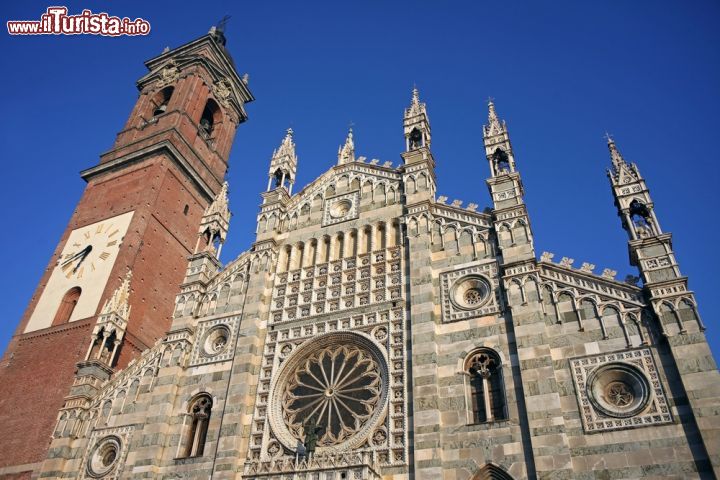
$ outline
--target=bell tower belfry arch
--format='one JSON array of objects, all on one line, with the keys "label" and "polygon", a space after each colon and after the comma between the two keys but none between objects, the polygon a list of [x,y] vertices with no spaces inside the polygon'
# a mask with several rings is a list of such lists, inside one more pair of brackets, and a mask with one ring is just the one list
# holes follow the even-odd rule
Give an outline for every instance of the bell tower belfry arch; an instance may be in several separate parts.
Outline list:
[{"label": "bell tower belfry arch", "polygon": [[202,216],[214,198],[222,191],[229,155],[238,125],[247,119],[244,104],[254,100],[245,80],[238,75],[223,32],[214,26],[208,34],[144,62],[149,72],[137,81],[139,96],[128,119],[109,151],[101,154],[99,164],[80,172],[87,185],[0,363],[0,382],[3,386],[2,403],[13,406],[14,414],[0,425],[0,474],[32,472],[45,456],[57,412],[72,383],[77,362],[85,360],[87,346],[103,307],[124,282],[127,270],[133,271],[133,282],[126,299],[129,306],[123,337],[114,354],[114,367],[120,369],[162,336],[170,325],[174,297],[184,275],[188,255],[193,253]]}]

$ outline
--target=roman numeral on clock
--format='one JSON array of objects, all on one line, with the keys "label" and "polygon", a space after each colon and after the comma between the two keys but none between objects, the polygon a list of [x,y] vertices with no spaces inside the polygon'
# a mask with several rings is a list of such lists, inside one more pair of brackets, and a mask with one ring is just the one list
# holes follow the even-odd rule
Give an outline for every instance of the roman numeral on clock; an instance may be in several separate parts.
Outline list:
[{"label": "roman numeral on clock", "polygon": [[102,252],[99,256],[102,260],[106,260],[110,257],[110,253],[108,252]]}]

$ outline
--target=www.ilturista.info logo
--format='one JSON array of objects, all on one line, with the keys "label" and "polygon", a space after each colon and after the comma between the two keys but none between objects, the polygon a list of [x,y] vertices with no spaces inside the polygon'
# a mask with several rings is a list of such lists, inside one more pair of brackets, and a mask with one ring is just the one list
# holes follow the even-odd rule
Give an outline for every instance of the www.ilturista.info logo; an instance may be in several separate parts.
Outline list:
[{"label": "www.ilturista.info logo", "polygon": [[39,21],[7,21],[8,33],[12,35],[70,35],[87,34],[108,36],[137,35],[148,35],[151,29],[149,22],[141,18],[131,20],[127,17],[123,18],[111,16],[104,12],[100,13],[93,13],[86,8],[80,15],[68,15],[68,7],[54,6],[48,8]]}]

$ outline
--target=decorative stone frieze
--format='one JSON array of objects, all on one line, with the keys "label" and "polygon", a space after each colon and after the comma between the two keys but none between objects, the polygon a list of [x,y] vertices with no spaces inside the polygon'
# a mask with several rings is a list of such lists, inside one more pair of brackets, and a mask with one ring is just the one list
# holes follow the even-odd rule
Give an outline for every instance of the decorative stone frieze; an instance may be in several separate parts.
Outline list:
[{"label": "decorative stone frieze", "polygon": [[359,210],[359,204],[360,192],[357,191],[333,197],[325,200],[325,204],[323,216],[323,226],[331,225],[343,222],[357,218]]},{"label": "decorative stone frieze", "polygon": [[224,361],[231,359],[233,354],[233,347],[237,334],[240,319],[239,315],[230,317],[209,320],[198,323],[196,337],[199,340],[194,343],[190,361],[190,366],[195,366]]},{"label": "decorative stone frieze", "polygon": [[121,476],[130,447],[130,443],[135,425],[125,426],[95,430],[91,433],[78,479],[95,479],[114,480]]},{"label": "decorative stone frieze", "polygon": [[584,430],[589,433],[647,426],[672,422],[672,417],[650,348],[637,349],[571,359],[570,364]]},{"label": "decorative stone frieze", "polygon": [[498,270],[497,262],[492,261],[442,273],[440,279],[442,314],[442,322],[449,322],[481,316],[499,312],[501,308],[501,300],[499,291]]}]

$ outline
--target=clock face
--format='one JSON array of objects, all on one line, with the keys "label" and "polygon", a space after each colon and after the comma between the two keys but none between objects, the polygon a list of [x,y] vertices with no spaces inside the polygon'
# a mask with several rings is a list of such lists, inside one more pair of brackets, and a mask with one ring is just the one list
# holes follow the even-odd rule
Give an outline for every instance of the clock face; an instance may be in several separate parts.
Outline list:
[{"label": "clock face", "polygon": [[112,220],[96,224],[96,228],[82,229],[81,238],[77,239],[70,244],[70,252],[63,254],[58,262],[58,265],[67,279],[75,279],[80,280],[86,276],[91,276],[107,261],[114,258],[123,237],[119,227],[113,224]]},{"label": "clock face", "polygon": [[33,331],[51,326],[56,313],[65,295],[70,289],[79,288],[81,292],[69,321],[77,320],[93,316],[96,311],[118,255],[125,235],[130,224],[134,211],[123,214],[72,230],[67,239],[26,328],[25,332]]}]

